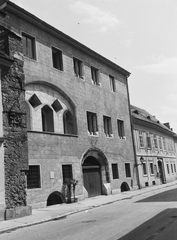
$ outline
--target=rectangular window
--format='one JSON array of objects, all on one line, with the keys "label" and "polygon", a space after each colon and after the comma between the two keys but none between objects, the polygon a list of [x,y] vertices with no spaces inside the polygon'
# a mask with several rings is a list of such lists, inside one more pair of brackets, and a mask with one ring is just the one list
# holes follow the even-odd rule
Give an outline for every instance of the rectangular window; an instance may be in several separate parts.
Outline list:
[{"label": "rectangular window", "polygon": [[139,140],[140,148],[144,148],[144,141],[143,132],[141,131],[139,131]]},{"label": "rectangular window", "polygon": [[166,142],[164,137],[163,139],[163,143],[164,151],[166,151],[167,150],[166,146]]},{"label": "rectangular window", "polygon": [[117,120],[118,134],[120,138],[120,139],[124,139],[125,138],[124,125],[124,121],[120,120]]},{"label": "rectangular window", "polygon": [[151,175],[155,174],[154,173],[154,164],[152,163],[150,163],[150,167]]},{"label": "rectangular window", "polygon": [[158,149],[157,138],[156,134],[155,136],[154,134],[154,146],[157,150]]},{"label": "rectangular window", "polygon": [[83,62],[80,60],[76,58],[73,58],[74,70],[76,76],[80,78],[83,78]]},{"label": "rectangular window", "polygon": [[67,179],[73,179],[72,166],[71,164],[66,164],[68,165],[62,165],[62,169],[63,179],[63,183],[65,183]]},{"label": "rectangular window", "polygon": [[96,113],[88,112],[87,113],[87,120],[88,130],[91,135],[98,135],[98,128],[97,121],[97,117]]},{"label": "rectangular window", "polygon": [[147,175],[147,171],[146,164],[145,161],[142,165],[143,169],[143,175]]},{"label": "rectangular window", "polygon": [[113,136],[112,131],[111,117],[103,116],[104,130],[105,135],[108,137],[112,137]]},{"label": "rectangular window", "polygon": [[29,170],[27,172],[27,187],[28,189],[41,188],[40,173],[40,166],[38,165],[29,165]]},{"label": "rectangular window", "polygon": [[36,58],[35,53],[36,55],[35,50],[35,41],[34,37],[32,37],[24,33],[22,33],[22,37],[23,51],[24,56],[25,56],[29,58],[34,59]]},{"label": "rectangular window", "polygon": [[167,170],[168,175],[170,173],[169,168],[169,164],[167,163],[166,162]]},{"label": "rectangular window", "polygon": [[149,133],[146,133],[146,134],[147,148],[150,149],[151,149],[151,139]]},{"label": "rectangular window", "polygon": [[63,71],[63,62],[62,55],[62,51],[59,50],[53,47],[52,48],[52,55],[53,67],[59,70]]},{"label": "rectangular window", "polygon": [[160,136],[158,137],[159,141],[159,147],[161,151],[162,149],[162,141]]},{"label": "rectangular window", "polygon": [[118,179],[119,178],[118,169],[118,164],[112,164],[112,169],[113,179]]},{"label": "rectangular window", "polygon": [[176,164],[174,162],[174,172],[176,172]]},{"label": "rectangular window", "polygon": [[125,171],[126,177],[131,177],[131,174],[130,163],[125,163]]},{"label": "rectangular window", "polygon": [[173,164],[171,164],[171,171],[173,174]]},{"label": "rectangular window", "polygon": [[112,92],[116,92],[115,79],[114,77],[109,75],[110,85],[110,89]]},{"label": "rectangular window", "polygon": [[91,74],[92,80],[95,85],[100,85],[99,82],[99,70],[93,67],[91,67]]}]

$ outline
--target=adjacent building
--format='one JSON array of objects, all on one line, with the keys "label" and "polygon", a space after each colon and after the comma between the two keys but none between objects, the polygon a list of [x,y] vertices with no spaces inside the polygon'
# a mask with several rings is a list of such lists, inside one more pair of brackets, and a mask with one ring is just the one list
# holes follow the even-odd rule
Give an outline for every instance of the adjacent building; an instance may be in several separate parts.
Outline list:
[{"label": "adjacent building", "polygon": [[76,198],[81,199],[103,194],[112,194],[128,190],[137,186],[133,145],[130,117],[130,109],[128,87],[129,72],[58,30],[16,5],[8,0],[3,9],[4,13],[8,15],[11,29],[21,40],[23,48],[23,56],[25,80],[25,101],[22,105],[26,108],[29,170],[25,170],[27,182],[27,203],[35,207],[39,207],[64,202],[64,196],[63,185],[66,179],[74,179],[79,181],[76,187]]},{"label": "adjacent building", "polygon": [[135,166],[138,168],[139,176],[139,181],[140,187],[145,187],[155,185],[164,184],[168,182],[176,180],[177,176],[176,148],[175,145],[176,139],[176,135],[170,127],[169,123],[162,124],[162,123],[149,113],[143,109],[139,108],[135,106],[131,106],[131,111],[133,128],[135,144],[137,163]]}]

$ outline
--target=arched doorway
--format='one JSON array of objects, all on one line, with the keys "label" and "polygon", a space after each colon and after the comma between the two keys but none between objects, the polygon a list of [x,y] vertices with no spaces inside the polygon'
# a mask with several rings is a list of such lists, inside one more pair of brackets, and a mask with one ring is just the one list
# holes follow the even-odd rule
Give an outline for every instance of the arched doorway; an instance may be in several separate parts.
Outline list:
[{"label": "arched doorway", "polygon": [[83,176],[83,180],[84,186],[88,194],[88,197],[91,197],[103,194],[107,194],[106,190],[105,189],[105,184],[110,182],[109,181],[109,173],[108,162],[105,156],[99,149],[93,148],[91,149],[90,149],[84,154],[82,164]]},{"label": "arched doorway", "polygon": [[125,182],[122,183],[120,189],[121,187],[121,192],[129,191],[130,189],[129,185]]},{"label": "arched doorway", "polygon": [[61,204],[65,202],[65,200],[62,194],[61,193],[56,191],[56,192],[51,193],[48,198],[47,201],[47,206],[56,205],[57,204]]}]

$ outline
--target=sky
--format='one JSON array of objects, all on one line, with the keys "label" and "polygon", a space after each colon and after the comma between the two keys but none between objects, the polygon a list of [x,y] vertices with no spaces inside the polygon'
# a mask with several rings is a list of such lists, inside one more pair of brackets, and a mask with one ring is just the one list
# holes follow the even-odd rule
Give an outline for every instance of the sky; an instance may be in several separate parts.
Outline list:
[{"label": "sky", "polygon": [[177,133],[177,0],[79,0],[10,0],[49,24],[102,55],[115,63],[130,72],[131,74],[128,80],[129,90],[131,104],[144,109],[157,118],[160,122],[164,123],[169,122],[173,131]]}]

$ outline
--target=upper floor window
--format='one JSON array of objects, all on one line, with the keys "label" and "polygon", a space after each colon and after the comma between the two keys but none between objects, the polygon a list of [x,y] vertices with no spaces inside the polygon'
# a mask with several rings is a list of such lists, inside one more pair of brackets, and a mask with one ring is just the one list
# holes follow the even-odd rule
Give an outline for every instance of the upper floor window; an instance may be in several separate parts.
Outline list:
[{"label": "upper floor window", "polygon": [[154,146],[157,150],[158,149],[157,138],[156,134],[155,136],[154,134]]},{"label": "upper floor window", "polygon": [[163,139],[163,143],[164,151],[168,150],[167,149],[166,145],[166,141],[164,137]]},{"label": "upper floor window", "polygon": [[45,131],[50,132],[54,132],[54,126],[53,115],[53,111],[49,106],[45,105],[41,110],[42,118],[42,130]]},{"label": "upper floor window", "polygon": [[24,33],[22,33],[22,37],[23,51],[24,56],[25,56],[32,59],[36,59],[35,45],[35,41],[34,37],[31,36]]},{"label": "upper floor window", "polygon": [[98,133],[97,117],[96,113],[88,112],[87,113],[87,120],[88,130],[91,135],[97,135]]},{"label": "upper floor window", "polygon": [[106,136],[108,137],[112,137],[113,136],[112,131],[111,117],[105,116],[103,116],[104,130]]},{"label": "upper floor window", "polygon": [[151,161],[150,166],[150,170],[152,176],[154,173],[154,165]]},{"label": "upper floor window", "polygon": [[66,134],[73,134],[77,133],[75,131],[75,127],[74,120],[73,116],[70,111],[67,110],[67,112],[66,110],[63,116],[64,130],[65,135]]},{"label": "upper floor window", "polygon": [[120,120],[117,120],[118,134],[120,138],[121,139],[125,138],[124,125],[124,121]]},{"label": "upper floor window", "polygon": [[146,138],[147,144],[147,148],[151,149],[151,139],[149,133],[146,133]]},{"label": "upper floor window", "polygon": [[73,58],[74,70],[76,76],[80,78],[83,78],[83,62],[80,60],[76,58]]},{"label": "upper floor window", "polygon": [[91,66],[91,74],[92,80],[95,85],[99,85],[99,70]]},{"label": "upper floor window", "polygon": [[53,67],[59,70],[63,71],[63,62],[62,55],[62,51],[59,50],[53,47],[52,48],[52,57]]},{"label": "upper floor window", "polygon": [[161,151],[162,149],[162,141],[160,136],[158,137],[159,141],[159,147]]},{"label": "upper floor window", "polygon": [[112,92],[116,92],[115,78],[113,76],[109,75],[110,87],[110,88]]},{"label": "upper floor window", "polygon": [[140,147],[142,147],[143,149],[144,145],[144,141],[143,132],[141,131],[139,131],[139,139]]}]

